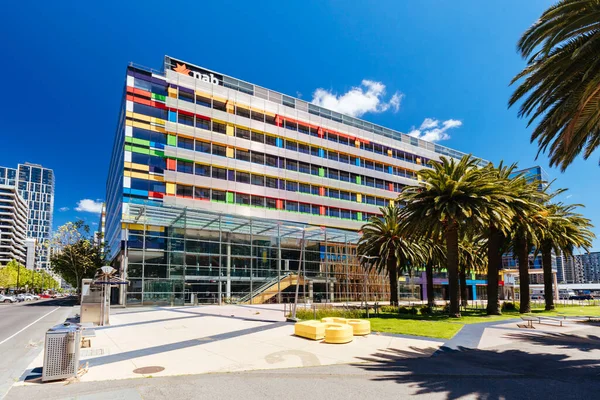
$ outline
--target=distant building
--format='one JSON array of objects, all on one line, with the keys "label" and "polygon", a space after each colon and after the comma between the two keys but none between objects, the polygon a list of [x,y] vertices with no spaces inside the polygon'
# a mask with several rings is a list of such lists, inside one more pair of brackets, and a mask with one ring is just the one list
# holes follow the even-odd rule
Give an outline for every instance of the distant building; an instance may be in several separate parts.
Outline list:
[{"label": "distant building", "polygon": [[35,268],[35,264],[36,246],[37,248],[36,240],[32,238],[28,238],[25,240],[26,260],[26,265],[25,263],[26,268],[30,270],[34,270]]},{"label": "distant building", "polygon": [[105,223],[106,219],[106,203],[103,203],[102,206],[101,216],[98,225],[98,229],[94,234],[94,241],[98,246],[103,247],[104,245]]},{"label": "distant building", "polygon": [[564,281],[567,283],[584,283],[585,280],[583,267],[581,258],[579,258],[576,256],[570,256],[564,255]]},{"label": "distant building", "polygon": [[586,253],[577,255],[575,257],[581,266],[581,274],[583,277],[585,283],[600,283],[600,252],[594,252],[590,253]]},{"label": "distant building", "polygon": [[49,254],[47,246],[51,232],[53,215],[55,182],[53,170],[44,167],[38,164],[24,163],[26,164],[19,164],[17,169],[4,167],[0,167],[0,184],[13,186],[17,186],[19,193],[27,203],[28,207],[27,228],[26,234],[28,238],[32,238],[36,240],[35,264],[36,268],[49,270]]},{"label": "distant building", "polygon": [[0,265],[5,265],[13,259],[22,264],[26,264],[26,253],[25,246],[28,210],[27,204],[14,185],[0,185]]}]

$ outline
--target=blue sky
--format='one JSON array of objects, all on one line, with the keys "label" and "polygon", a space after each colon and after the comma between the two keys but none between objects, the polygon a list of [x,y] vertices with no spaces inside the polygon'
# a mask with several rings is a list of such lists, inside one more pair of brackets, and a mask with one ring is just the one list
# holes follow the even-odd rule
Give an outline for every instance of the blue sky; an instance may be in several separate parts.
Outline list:
[{"label": "blue sky", "polygon": [[[96,200],[105,198],[105,183],[123,87],[125,68],[129,61],[159,69],[166,54],[309,101],[320,87],[321,99],[355,112],[374,108],[380,112],[365,112],[363,118],[407,133],[423,127],[421,135],[450,136],[439,143],[493,161],[519,162],[521,168],[541,164],[556,181],[556,186],[571,188],[562,200],[586,204],[585,215],[600,226],[598,152],[589,161],[577,160],[565,173],[549,168],[546,156],[535,160],[537,146],[529,143],[531,129],[516,116],[517,109],[507,110],[507,101],[513,89],[507,83],[525,65],[514,49],[519,36],[553,2],[540,0],[381,1],[374,2],[305,0],[296,2],[198,1],[106,1],[96,8],[83,1],[41,2],[8,2],[4,7],[0,22],[3,60],[0,67],[5,95],[0,100],[1,133],[0,165],[15,166],[18,162],[33,161],[56,170],[55,226],[79,217],[95,223],[99,215],[74,209],[82,199]],[[381,94],[381,86],[360,86],[363,79],[384,84],[386,94]],[[355,96],[339,97],[356,87]],[[600,250],[600,240],[596,240],[594,250]]]}]

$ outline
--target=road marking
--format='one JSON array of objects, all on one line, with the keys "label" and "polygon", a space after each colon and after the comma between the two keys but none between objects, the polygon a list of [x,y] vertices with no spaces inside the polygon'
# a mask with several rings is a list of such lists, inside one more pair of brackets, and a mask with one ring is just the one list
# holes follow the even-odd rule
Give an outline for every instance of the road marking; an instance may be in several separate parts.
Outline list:
[{"label": "road marking", "polygon": [[60,306],[59,306],[44,315],[28,325],[23,328],[9,337],[0,342],[0,346],[6,342],[33,325],[60,308]]}]

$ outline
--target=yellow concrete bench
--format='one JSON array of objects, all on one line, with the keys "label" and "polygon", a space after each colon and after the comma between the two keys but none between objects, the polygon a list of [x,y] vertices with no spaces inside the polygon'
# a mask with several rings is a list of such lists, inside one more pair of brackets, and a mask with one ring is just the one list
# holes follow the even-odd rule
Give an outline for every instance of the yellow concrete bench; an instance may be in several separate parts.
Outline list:
[{"label": "yellow concrete bench", "polygon": [[366,320],[358,319],[348,319],[347,322],[348,325],[352,326],[353,330],[353,334],[356,336],[361,336],[369,334],[371,332],[371,328],[370,321]]},{"label": "yellow concrete bench", "polygon": [[326,323],[332,323],[345,324],[347,323],[347,319],[346,318],[334,317],[327,317],[321,319],[321,322]]},{"label": "yellow concrete bench", "polygon": [[325,336],[325,332],[326,324],[316,320],[310,320],[306,321],[298,322],[295,325],[295,335],[314,340],[322,340]]},{"label": "yellow concrete bench", "polygon": [[325,343],[340,344],[351,342],[353,339],[353,330],[351,326],[347,324],[341,323],[327,323],[325,329]]}]

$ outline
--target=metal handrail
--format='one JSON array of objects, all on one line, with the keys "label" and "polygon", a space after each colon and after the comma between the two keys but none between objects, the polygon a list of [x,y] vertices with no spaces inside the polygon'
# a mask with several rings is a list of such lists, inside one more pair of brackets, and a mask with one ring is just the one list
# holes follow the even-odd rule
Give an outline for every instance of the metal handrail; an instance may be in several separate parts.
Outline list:
[{"label": "metal handrail", "polygon": [[263,292],[277,282],[282,280],[286,278],[291,275],[291,272],[288,272],[280,276],[275,277],[265,283],[255,290],[250,292],[238,300],[239,303],[244,303],[250,300]]}]

